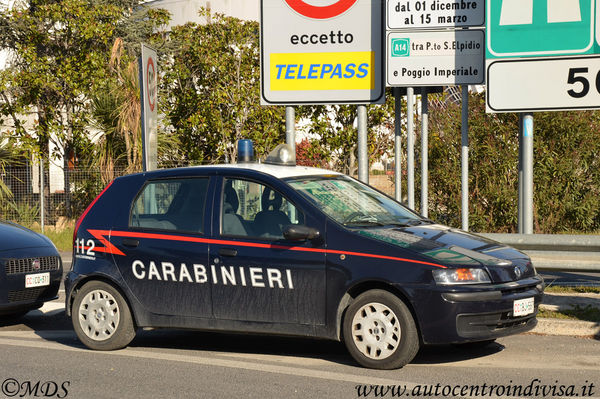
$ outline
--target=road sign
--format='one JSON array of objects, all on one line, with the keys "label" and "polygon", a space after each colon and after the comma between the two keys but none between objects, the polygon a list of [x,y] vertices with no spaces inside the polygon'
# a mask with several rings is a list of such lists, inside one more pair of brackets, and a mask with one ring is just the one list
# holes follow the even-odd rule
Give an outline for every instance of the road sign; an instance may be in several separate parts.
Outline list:
[{"label": "road sign", "polygon": [[387,86],[432,86],[447,85],[480,84],[484,83],[484,61],[485,47],[484,32],[480,30],[464,30],[454,31],[389,32],[387,38]]},{"label": "road sign", "polygon": [[597,52],[594,40],[595,34],[594,26],[595,16],[594,12],[595,0],[487,0],[487,58],[549,56],[588,54]]},{"label": "road sign", "polygon": [[318,6],[307,0],[261,0],[261,104],[285,105],[318,103],[379,103],[384,101],[383,68],[383,12],[380,0],[322,0]]},{"label": "road sign", "polygon": [[600,108],[600,100],[591,89],[579,96],[577,87],[586,83],[593,88],[596,81],[596,57],[589,57],[600,52],[598,42],[600,38],[600,9],[595,10],[596,0],[487,0],[487,29],[486,62],[488,86],[487,91],[487,112],[496,112],[583,109]]},{"label": "road sign", "polygon": [[387,0],[387,25],[388,29],[438,28],[450,27],[464,27],[483,26],[485,23],[485,0]]},{"label": "road sign", "polygon": [[158,118],[157,101],[157,55],[155,50],[143,44],[142,48],[140,62],[140,80],[142,119],[142,142],[144,170],[153,170],[157,169],[157,122]]},{"label": "road sign", "polygon": [[528,59],[512,61],[499,60],[490,63],[488,69],[487,102],[489,112],[509,112],[588,109],[598,108],[600,104],[600,56],[582,56],[584,57],[555,58],[545,59],[541,62],[537,59]]}]

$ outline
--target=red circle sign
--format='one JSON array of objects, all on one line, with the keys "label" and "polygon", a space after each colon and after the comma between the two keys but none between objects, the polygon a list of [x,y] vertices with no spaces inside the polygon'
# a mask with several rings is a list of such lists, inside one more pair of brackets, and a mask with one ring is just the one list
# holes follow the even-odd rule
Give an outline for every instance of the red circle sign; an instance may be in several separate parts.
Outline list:
[{"label": "red circle sign", "polygon": [[339,0],[327,6],[315,6],[307,3],[303,0],[285,0],[286,3],[296,12],[304,16],[315,19],[328,19],[339,15],[345,12],[353,6],[358,0]]},{"label": "red circle sign", "polygon": [[153,61],[154,60],[150,57],[147,62],[147,73],[146,86],[147,84],[146,90],[148,98],[148,103],[151,111],[153,112],[155,107],[156,101],[156,73]]}]

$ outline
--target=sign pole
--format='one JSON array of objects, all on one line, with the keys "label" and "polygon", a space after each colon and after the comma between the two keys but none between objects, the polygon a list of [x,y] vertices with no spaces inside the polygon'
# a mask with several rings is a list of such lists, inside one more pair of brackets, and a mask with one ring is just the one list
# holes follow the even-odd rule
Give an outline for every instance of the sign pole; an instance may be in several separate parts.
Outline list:
[{"label": "sign pole", "polygon": [[422,112],[421,123],[421,215],[424,217],[428,217],[428,89],[424,87],[421,92],[421,108]]},{"label": "sign pole", "polygon": [[44,185],[45,187],[44,178],[44,161],[43,156],[40,156],[40,161],[39,165],[40,169],[40,215],[41,231],[43,235],[44,233],[45,217],[45,212],[44,189]]},{"label": "sign pole", "polygon": [[286,106],[286,142],[292,149],[294,153],[296,152],[295,137],[295,110],[293,106]]},{"label": "sign pole", "polygon": [[414,210],[415,206],[415,202],[414,193],[415,189],[414,184],[414,140],[415,142],[414,133],[414,87],[408,87],[407,90],[407,169],[408,199],[408,207]]},{"label": "sign pole", "polygon": [[467,231],[469,230],[469,212],[468,189],[468,169],[469,153],[468,130],[468,85],[462,85],[462,108],[461,139],[461,189],[461,222],[462,230]]},{"label": "sign pole", "polygon": [[523,145],[523,219],[523,234],[533,234],[533,128],[534,126],[532,113],[525,113],[523,116],[523,135],[522,139]]},{"label": "sign pole", "polygon": [[523,235],[523,208],[524,210],[523,201],[523,182],[524,184],[523,175],[523,113],[518,113],[519,118],[518,145],[518,211],[518,233]]},{"label": "sign pole", "polygon": [[399,87],[394,87],[393,92],[394,93],[395,105],[394,112],[395,110],[395,198],[398,202],[402,202],[401,191],[401,137],[402,131],[401,126],[402,122],[401,117],[401,100],[402,98]]},{"label": "sign pole", "polygon": [[358,105],[357,108],[358,140],[358,179],[364,183],[369,184],[368,165],[367,135],[367,114],[366,105]]}]

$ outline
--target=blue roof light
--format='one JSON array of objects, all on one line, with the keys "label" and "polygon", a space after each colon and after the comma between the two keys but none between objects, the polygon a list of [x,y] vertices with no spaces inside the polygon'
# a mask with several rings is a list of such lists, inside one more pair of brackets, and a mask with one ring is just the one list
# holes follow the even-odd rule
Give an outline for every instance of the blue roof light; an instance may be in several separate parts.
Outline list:
[{"label": "blue roof light", "polygon": [[244,163],[253,162],[254,160],[253,144],[251,140],[247,139],[242,139],[238,141],[238,163]]}]

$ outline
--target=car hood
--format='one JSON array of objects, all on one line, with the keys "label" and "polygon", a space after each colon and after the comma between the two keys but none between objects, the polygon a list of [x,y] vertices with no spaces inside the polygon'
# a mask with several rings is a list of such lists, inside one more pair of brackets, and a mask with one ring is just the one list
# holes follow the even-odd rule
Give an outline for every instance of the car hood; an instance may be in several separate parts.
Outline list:
[{"label": "car hood", "polygon": [[504,282],[513,281],[535,275],[535,271],[528,256],[520,251],[497,242],[471,233],[437,224],[423,224],[417,226],[385,228],[372,228],[358,229],[357,232],[361,235],[398,246],[413,251],[430,258],[437,263],[450,267],[484,267],[488,271],[494,282]]},{"label": "car hood", "polygon": [[5,251],[7,250],[40,247],[45,247],[49,246],[48,241],[42,236],[30,230],[18,225],[8,222],[0,221],[0,251]]}]

